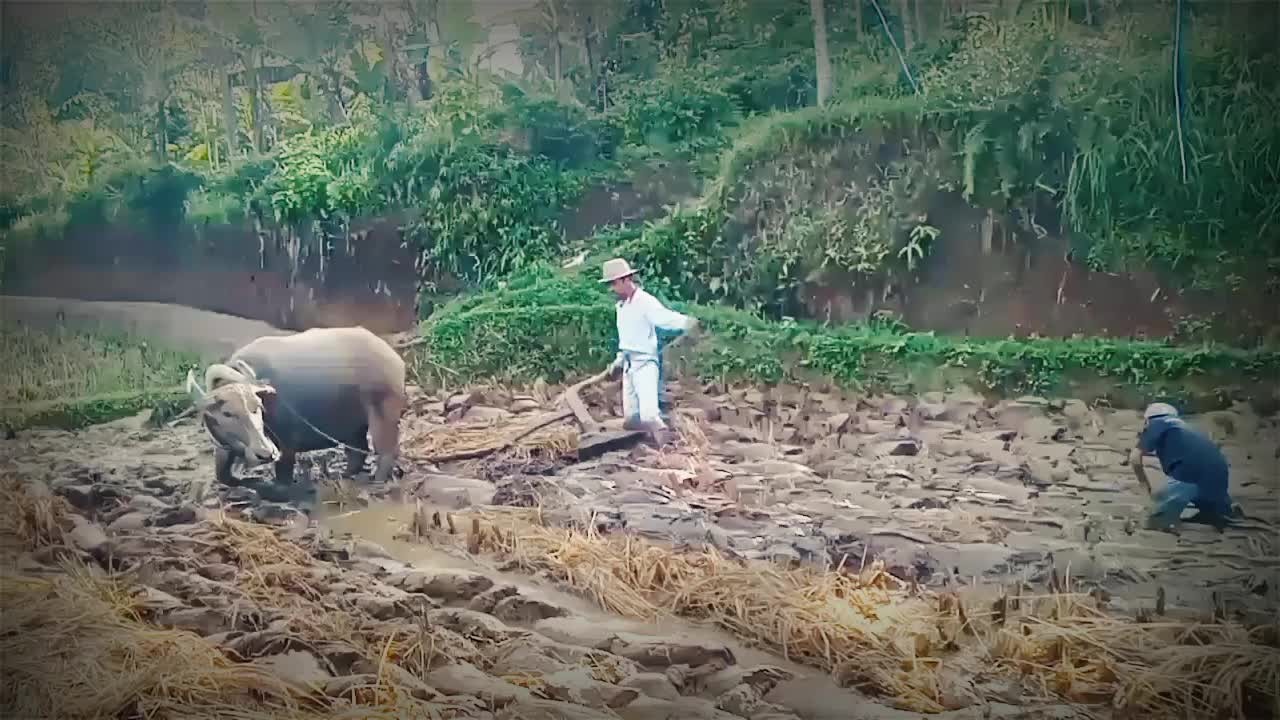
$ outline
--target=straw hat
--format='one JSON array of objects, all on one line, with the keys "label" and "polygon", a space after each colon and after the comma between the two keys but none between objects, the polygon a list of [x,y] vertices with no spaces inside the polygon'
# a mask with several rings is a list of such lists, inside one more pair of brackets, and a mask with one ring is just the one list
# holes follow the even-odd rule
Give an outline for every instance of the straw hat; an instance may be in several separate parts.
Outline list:
[{"label": "straw hat", "polygon": [[603,265],[601,283],[610,283],[616,280],[636,274],[638,271],[632,268],[625,259],[617,258],[606,261]]},{"label": "straw hat", "polygon": [[1178,417],[1178,411],[1173,406],[1166,403],[1157,402],[1150,405],[1146,408],[1144,415],[1144,420],[1150,420],[1157,417],[1167,416]]}]

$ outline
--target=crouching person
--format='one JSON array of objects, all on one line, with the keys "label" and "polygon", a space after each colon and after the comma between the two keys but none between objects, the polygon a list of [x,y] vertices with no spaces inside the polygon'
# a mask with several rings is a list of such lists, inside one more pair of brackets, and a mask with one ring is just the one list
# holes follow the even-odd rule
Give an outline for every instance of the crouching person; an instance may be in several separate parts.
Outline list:
[{"label": "crouching person", "polygon": [[615,374],[621,372],[623,377],[624,428],[635,430],[645,430],[656,435],[667,427],[660,414],[659,403],[661,371],[657,333],[659,329],[670,332],[694,333],[699,325],[696,319],[671,310],[637,284],[635,279],[636,271],[623,259],[613,259],[604,263],[601,282],[609,284],[617,297],[616,318],[619,351],[610,369]]},{"label": "crouching person", "polygon": [[[1179,417],[1176,409],[1165,403],[1153,403],[1144,412],[1144,427],[1130,456],[1130,463],[1137,478],[1155,502],[1147,520],[1148,529],[1168,530],[1178,527],[1183,510],[1189,505],[1196,507],[1199,512],[1187,521],[1213,525],[1221,532],[1230,522],[1234,511],[1228,490],[1229,466],[1225,456],[1212,440]],[[1167,485],[1158,492],[1153,492],[1142,464],[1142,457],[1153,455],[1158,458],[1162,471],[1168,478]]]}]

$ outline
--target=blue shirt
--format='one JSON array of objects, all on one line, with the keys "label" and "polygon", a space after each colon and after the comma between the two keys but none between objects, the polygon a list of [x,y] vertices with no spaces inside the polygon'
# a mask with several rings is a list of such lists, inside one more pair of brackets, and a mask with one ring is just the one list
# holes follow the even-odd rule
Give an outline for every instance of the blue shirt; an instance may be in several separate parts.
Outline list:
[{"label": "blue shirt", "polygon": [[1139,447],[1144,453],[1153,454],[1158,458],[1164,475],[1182,482],[1196,484],[1204,490],[1221,491],[1227,489],[1228,463],[1222,452],[1206,435],[1186,424],[1182,419],[1175,417],[1158,417],[1152,419],[1139,437]]}]

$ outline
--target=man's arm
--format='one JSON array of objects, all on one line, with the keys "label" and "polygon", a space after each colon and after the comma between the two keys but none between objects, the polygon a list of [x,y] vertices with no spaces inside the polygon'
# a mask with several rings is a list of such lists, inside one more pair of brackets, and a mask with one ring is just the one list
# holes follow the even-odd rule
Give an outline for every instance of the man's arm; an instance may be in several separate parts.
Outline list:
[{"label": "man's arm", "polygon": [[1143,460],[1145,454],[1140,444],[1130,451],[1129,458],[1129,462],[1136,478],[1140,485],[1147,491],[1149,495],[1152,493],[1152,488],[1146,475]]},{"label": "man's arm", "polygon": [[689,332],[698,326],[698,321],[694,318],[669,309],[654,297],[645,306],[645,316],[655,327],[669,331]]},{"label": "man's arm", "polygon": [[1133,472],[1140,485],[1151,495],[1152,490],[1143,465],[1143,460],[1145,456],[1154,454],[1156,440],[1163,431],[1163,421],[1159,418],[1155,418],[1140,431],[1135,445],[1130,452],[1129,461]]}]

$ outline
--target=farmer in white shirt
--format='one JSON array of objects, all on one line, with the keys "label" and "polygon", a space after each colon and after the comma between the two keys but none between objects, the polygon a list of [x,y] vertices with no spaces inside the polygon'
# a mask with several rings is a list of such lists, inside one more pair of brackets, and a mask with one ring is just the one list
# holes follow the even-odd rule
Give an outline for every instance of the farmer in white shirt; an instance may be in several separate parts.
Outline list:
[{"label": "farmer in white shirt", "polygon": [[611,259],[604,263],[601,282],[609,284],[619,300],[616,305],[616,317],[619,351],[609,370],[615,374],[623,372],[624,427],[633,430],[645,430],[655,434],[666,427],[659,413],[659,353],[656,329],[689,333],[700,327],[696,319],[671,310],[637,284],[634,277],[637,271],[631,268],[625,259]]}]

